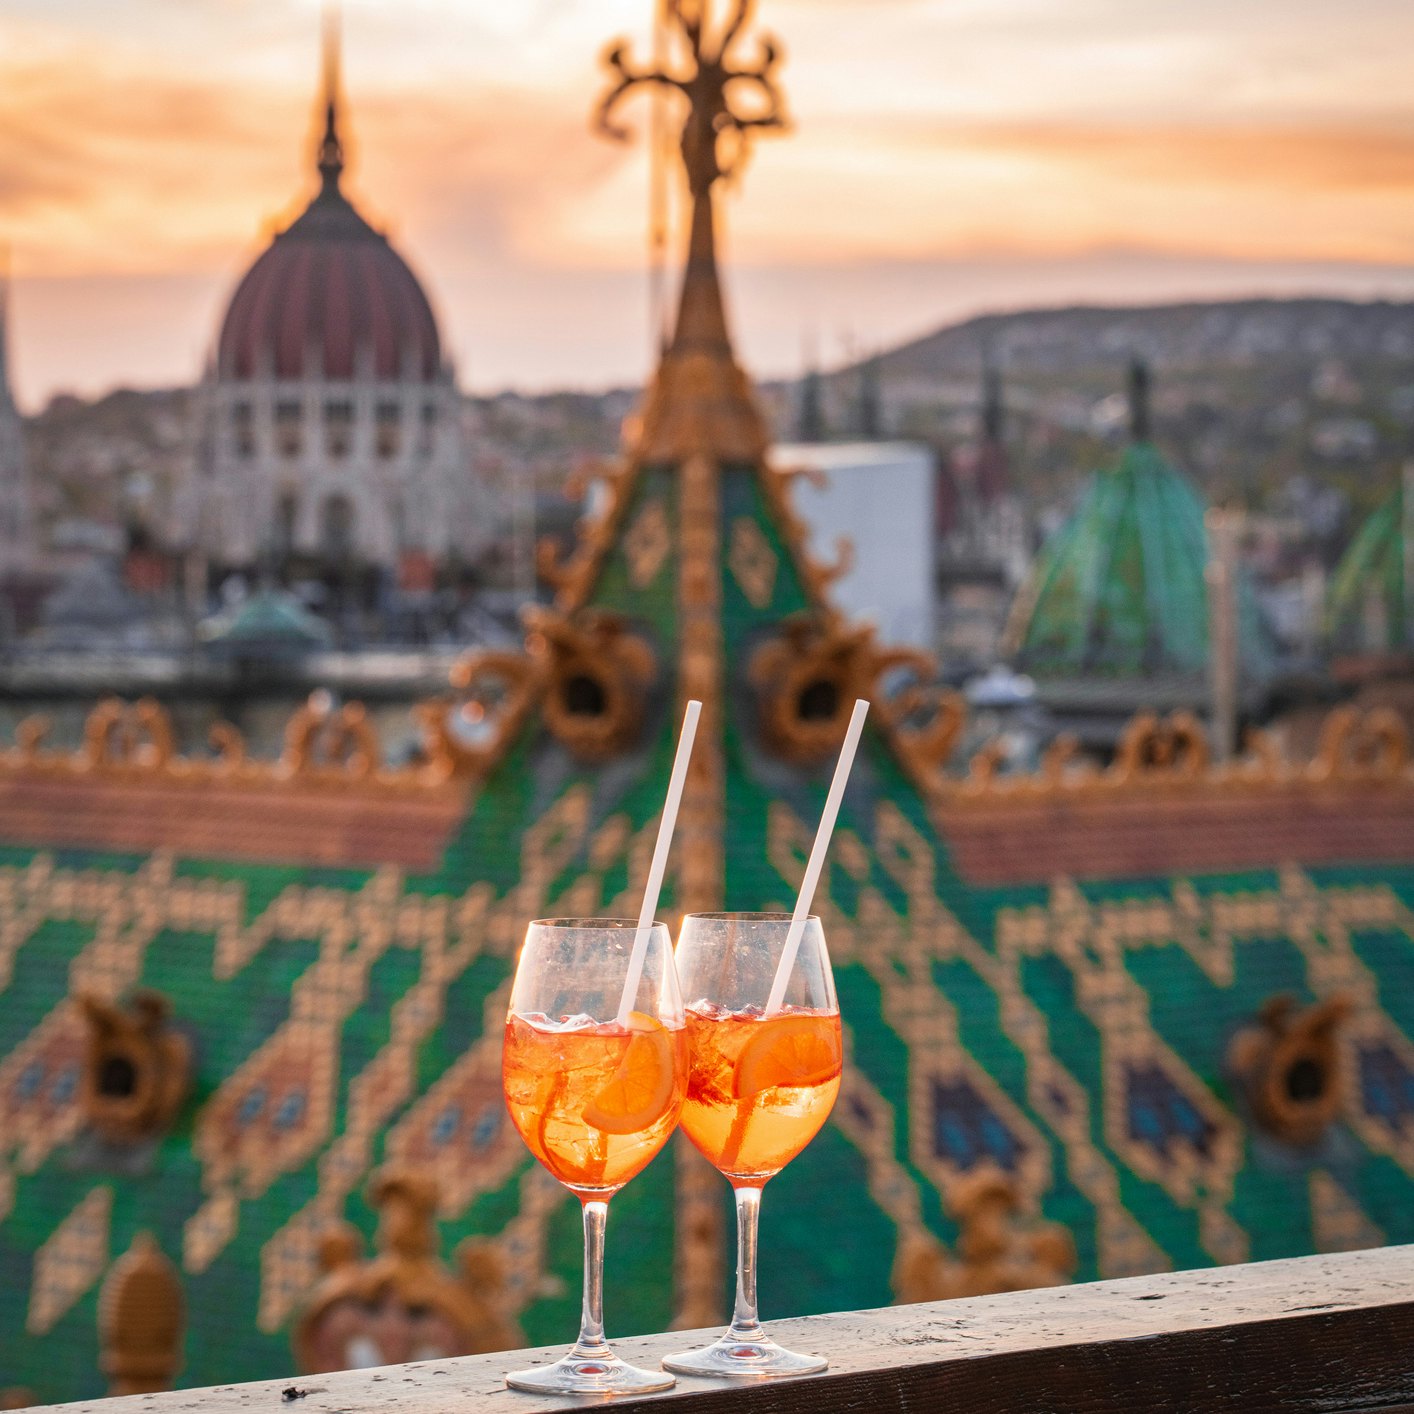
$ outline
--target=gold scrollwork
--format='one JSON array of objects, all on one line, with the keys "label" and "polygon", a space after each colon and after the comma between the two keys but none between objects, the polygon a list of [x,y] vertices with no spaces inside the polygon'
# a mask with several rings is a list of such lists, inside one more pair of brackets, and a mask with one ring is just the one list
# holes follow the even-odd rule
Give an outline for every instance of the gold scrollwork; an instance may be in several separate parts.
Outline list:
[{"label": "gold scrollwork", "polygon": [[748,679],[755,690],[761,734],[769,748],[789,761],[806,765],[824,759],[840,748],[855,698],[867,696],[875,676],[875,657],[870,626],[850,626],[837,616],[804,614],[785,619],[779,633],[758,647],[747,664]]},{"label": "gold scrollwork", "polygon": [[1021,1212],[1021,1196],[1014,1178],[987,1164],[951,1184],[944,1203],[961,1228],[953,1256],[924,1229],[902,1233],[892,1278],[897,1300],[907,1303],[969,1297],[1064,1284],[1072,1278],[1078,1263],[1073,1238],[1061,1224],[1026,1218]]},{"label": "gold scrollwork", "polygon": [[373,776],[379,765],[381,753],[376,733],[362,703],[351,702],[336,708],[328,693],[316,691],[287,724],[281,765],[289,775],[360,780]]},{"label": "gold scrollwork", "polygon": [[170,1006],[161,994],[141,990],[125,1008],[92,996],[80,996],[79,1005],[85,1028],[85,1056],[79,1092],[79,1104],[89,1126],[110,1143],[130,1144],[158,1137],[170,1127],[191,1085],[191,1047],[187,1037],[170,1025]]},{"label": "gold scrollwork", "polygon": [[499,756],[524,720],[540,689],[542,676],[537,664],[523,653],[495,651],[472,654],[457,664],[450,676],[455,695],[418,704],[414,712],[421,726],[423,751],[433,778],[483,773]]},{"label": "gold scrollwork", "polygon": [[349,1367],[490,1352],[519,1346],[524,1338],[506,1307],[506,1265],[496,1244],[485,1239],[467,1239],[456,1252],[461,1273],[456,1275],[438,1259],[435,1220],[438,1195],[435,1183],[423,1175],[396,1168],[376,1174],[368,1187],[369,1202],[378,1210],[377,1255],[362,1259],[362,1238],[352,1226],[341,1223],[326,1232],[320,1247],[324,1274],[292,1333],[296,1362],[304,1373],[320,1373]]},{"label": "gold scrollwork", "polygon": [[132,705],[114,697],[101,701],[89,715],[85,724],[83,755],[90,768],[98,770],[127,768],[145,771],[159,771],[170,763],[174,754],[174,737],[170,715],[155,699],[145,697]]},{"label": "gold scrollwork", "polygon": [[965,723],[963,699],[936,683],[936,666],[931,656],[916,650],[881,650],[876,645],[872,625],[850,625],[839,615],[826,611],[795,616],[783,622],[780,632],[757,648],[747,666],[748,679],[756,693],[760,730],[768,747],[788,760],[804,765],[827,758],[840,747],[856,698],[873,700],[878,724],[885,730],[917,782],[928,790],[940,776],[960,740]]},{"label": "gold scrollwork", "polygon": [[553,735],[576,756],[586,760],[602,760],[627,750],[636,741],[642,724],[648,691],[656,673],[656,659],[649,645],[616,614],[587,610],[571,616],[537,606],[526,612],[528,653],[543,675],[542,707],[546,725]]},{"label": "gold scrollwork", "polygon": [[1168,777],[1194,781],[1206,773],[1210,759],[1207,739],[1200,724],[1191,712],[1179,711],[1162,721],[1152,712],[1141,713],[1128,724],[1120,740],[1110,775],[1116,782],[1127,782],[1140,778]]},{"label": "gold scrollwork", "polygon": [[1280,994],[1267,1000],[1255,1020],[1236,1034],[1228,1050],[1228,1064],[1248,1100],[1254,1120],[1263,1130],[1287,1143],[1305,1147],[1318,1141],[1339,1112],[1342,1092],[1339,1028],[1352,1009],[1350,1000],[1343,993],[1301,1010],[1292,996]]},{"label": "gold scrollwork", "polygon": [[1408,732],[1400,715],[1391,708],[1378,708],[1363,715],[1354,707],[1340,707],[1331,712],[1323,724],[1315,756],[1307,773],[1316,781],[1374,781],[1400,778],[1405,772],[1410,760]]}]

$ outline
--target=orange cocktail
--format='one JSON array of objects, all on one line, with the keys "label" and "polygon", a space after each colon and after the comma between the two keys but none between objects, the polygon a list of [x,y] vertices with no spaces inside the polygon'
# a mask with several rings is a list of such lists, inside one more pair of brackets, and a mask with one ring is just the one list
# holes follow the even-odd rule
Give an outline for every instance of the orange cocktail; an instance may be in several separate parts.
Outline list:
[{"label": "orange cocktail", "polygon": [[577,1026],[554,1025],[546,1018],[512,1014],[507,1020],[503,1056],[503,1077],[508,1108],[515,1126],[532,1152],[553,1176],[583,1199],[610,1195],[636,1175],[662,1147],[676,1125],[687,1077],[687,1036],[684,1028],[671,1029],[649,1016],[634,1011],[626,1028],[612,1023]]},{"label": "orange cocktail", "polygon": [[735,1012],[709,1007],[687,1011],[687,1035],[691,1052],[690,1080],[681,1118],[682,1128],[705,1157],[726,1176],[738,1182],[765,1182],[801,1152],[819,1130],[833,1108],[841,1084],[842,1038],[840,1014],[801,1007],[789,1008],[767,1019],[758,1010]]},{"label": "orange cocktail", "polygon": [[541,1394],[603,1396],[644,1393],[671,1387],[672,1375],[631,1366],[616,1355],[606,1340],[603,1315],[603,1256],[609,1199],[661,1150],[675,1129],[688,1082],[688,1053],[685,1016],[667,929],[659,922],[641,926],[632,920],[562,918],[537,920],[529,924],[511,988],[503,1044],[503,1088],[511,1121],[538,1162],[581,1201],[585,1246],[584,1281],[580,1334],[561,1360],[506,1373],[508,1387]]},{"label": "orange cocktail", "polygon": [[803,1151],[826,1121],[840,1092],[843,1057],[842,1023],[820,919],[808,915],[797,924],[785,913],[696,913],[685,917],[674,957],[687,999],[686,1020],[691,1069],[680,1123],[693,1144],[732,1184],[737,1209],[738,1249],[736,1299],[731,1327],[711,1345],[666,1357],[664,1367],[679,1373],[759,1378],[808,1374],[826,1368],[826,1358],[784,1349],[763,1329],[757,1309],[756,1267],[759,1209],[763,1185]]}]

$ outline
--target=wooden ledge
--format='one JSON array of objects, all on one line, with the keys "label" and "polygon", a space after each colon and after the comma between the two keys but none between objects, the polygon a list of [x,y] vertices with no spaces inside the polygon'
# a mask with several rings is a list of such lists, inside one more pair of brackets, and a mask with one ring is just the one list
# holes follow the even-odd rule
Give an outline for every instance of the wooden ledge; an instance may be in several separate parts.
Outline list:
[{"label": "wooden ledge", "polygon": [[[1414,1411],[1414,1245],[1145,1277],[983,1298],[772,1322],[772,1331],[785,1344],[830,1355],[829,1372],[792,1381],[752,1384],[682,1378],[670,1393],[613,1402],[616,1408],[639,1410],[676,1401],[685,1414],[930,1411],[964,1414],[1199,1414],[1316,1411],[1326,1414]],[[278,1414],[534,1414],[583,1407],[583,1402],[512,1393],[500,1383],[503,1371],[559,1356],[556,1348],[61,1406],[101,1414]],[[708,1333],[676,1333],[615,1341],[623,1357],[650,1366]]]}]

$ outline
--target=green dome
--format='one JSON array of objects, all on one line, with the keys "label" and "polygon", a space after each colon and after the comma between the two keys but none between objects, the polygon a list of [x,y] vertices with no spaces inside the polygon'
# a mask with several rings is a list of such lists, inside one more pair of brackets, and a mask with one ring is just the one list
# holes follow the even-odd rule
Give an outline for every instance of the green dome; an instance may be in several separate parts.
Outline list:
[{"label": "green dome", "polygon": [[[1146,441],[1131,443],[1115,468],[1096,473],[1075,515],[1042,547],[1018,596],[1008,637],[1017,666],[1041,678],[1169,676],[1195,676],[1206,672],[1208,656],[1207,540],[1204,503],[1191,484]],[[1270,657],[1250,590],[1244,581],[1239,588],[1239,631],[1244,669],[1264,671]]]},{"label": "green dome", "polygon": [[[1349,651],[1401,651],[1414,647],[1414,584],[1409,561],[1414,549],[1410,542],[1410,521],[1406,514],[1406,483],[1414,478],[1406,477],[1397,482],[1390,496],[1367,520],[1339,563],[1330,585],[1327,614],[1327,632],[1334,646]],[[1414,503],[1408,513],[1414,517]]]},{"label": "green dome", "polygon": [[327,623],[311,612],[293,595],[278,589],[262,588],[231,610],[202,624],[202,636],[210,647],[229,651],[298,652],[314,651],[331,646],[332,633]]}]

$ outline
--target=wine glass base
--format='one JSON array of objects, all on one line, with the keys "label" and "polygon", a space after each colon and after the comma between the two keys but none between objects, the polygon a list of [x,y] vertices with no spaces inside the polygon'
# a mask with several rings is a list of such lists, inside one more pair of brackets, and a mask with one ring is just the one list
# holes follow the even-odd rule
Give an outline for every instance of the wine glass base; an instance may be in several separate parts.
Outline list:
[{"label": "wine glass base", "polygon": [[506,1374],[504,1378],[508,1388],[533,1393],[611,1396],[654,1392],[671,1388],[676,1382],[674,1376],[663,1371],[649,1371],[627,1364],[614,1355],[603,1358],[582,1357],[567,1355],[555,1363]]},{"label": "wine glass base", "polygon": [[826,1370],[829,1362],[823,1357],[797,1353],[784,1349],[768,1337],[756,1339],[735,1339],[729,1332],[710,1346],[665,1358],[662,1363],[665,1369],[682,1374],[714,1377],[765,1378],[806,1375]]}]

